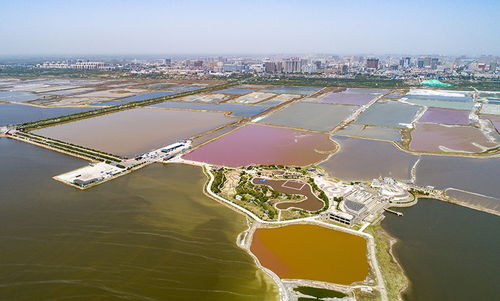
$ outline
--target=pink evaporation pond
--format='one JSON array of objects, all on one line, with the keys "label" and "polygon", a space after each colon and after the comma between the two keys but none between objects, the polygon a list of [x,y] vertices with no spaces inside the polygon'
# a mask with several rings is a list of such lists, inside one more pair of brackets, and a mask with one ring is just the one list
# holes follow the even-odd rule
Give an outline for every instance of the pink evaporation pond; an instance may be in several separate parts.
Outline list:
[{"label": "pink evaporation pond", "polygon": [[327,134],[318,133],[261,125],[249,124],[214,141],[200,147],[183,156],[183,159],[233,167],[243,166],[255,164],[276,164],[305,166],[326,159],[329,152],[336,150],[336,144],[331,140]]},{"label": "pink evaporation pond", "polygon": [[428,108],[420,119],[419,122],[426,122],[442,124],[455,125],[469,125],[469,111],[459,110],[440,108]]},{"label": "pink evaporation pond", "polygon": [[448,126],[426,123],[417,123],[415,128],[412,132],[412,139],[410,143],[410,149],[417,151],[430,152],[460,152],[479,153],[500,146],[499,143],[490,141],[482,133],[479,129],[468,126]]}]

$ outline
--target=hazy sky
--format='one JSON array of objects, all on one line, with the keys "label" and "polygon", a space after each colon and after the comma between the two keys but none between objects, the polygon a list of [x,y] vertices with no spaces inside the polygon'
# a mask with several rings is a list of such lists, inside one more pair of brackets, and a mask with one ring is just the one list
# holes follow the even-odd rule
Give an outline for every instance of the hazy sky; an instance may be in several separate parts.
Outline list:
[{"label": "hazy sky", "polygon": [[42,0],[30,1],[20,0],[0,0],[0,55],[101,54],[239,54],[298,53],[377,54],[392,53],[427,54],[487,54],[500,55],[500,0],[442,0],[422,1],[388,0],[368,1],[346,0],[260,1],[188,0],[176,1],[136,0],[108,0],[66,1]]}]

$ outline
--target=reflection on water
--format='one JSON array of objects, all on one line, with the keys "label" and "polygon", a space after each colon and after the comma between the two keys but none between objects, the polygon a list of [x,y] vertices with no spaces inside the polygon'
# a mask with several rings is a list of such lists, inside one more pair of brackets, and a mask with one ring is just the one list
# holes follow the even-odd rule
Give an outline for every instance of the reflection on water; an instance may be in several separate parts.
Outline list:
[{"label": "reflection on water", "polygon": [[80,191],[52,180],[51,176],[83,165],[84,161],[11,140],[0,139],[0,173],[2,180],[0,184],[0,280],[0,300],[52,300],[65,298],[75,300],[276,300],[276,291],[268,277],[258,270],[250,256],[234,244],[238,233],[246,228],[244,217],[202,195],[202,185],[206,180],[199,168],[179,165],[153,165],[86,191]]},{"label": "reflection on water", "polygon": [[496,300],[500,294],[500,289],[498,285],[498,273],[500,266],[498,230],[500,226],[500,217],[432,199],[419,199],[419,203],[415,207],[397,209],[404,212],[404,216],[387,215],[382,225],[389,233],[401,241],[395,245],[395,254],[401,263],[411,282],[411,288],[404,298],[409,301],[418,300],[434,301],[451,300],[457,301],[464,300]]}]

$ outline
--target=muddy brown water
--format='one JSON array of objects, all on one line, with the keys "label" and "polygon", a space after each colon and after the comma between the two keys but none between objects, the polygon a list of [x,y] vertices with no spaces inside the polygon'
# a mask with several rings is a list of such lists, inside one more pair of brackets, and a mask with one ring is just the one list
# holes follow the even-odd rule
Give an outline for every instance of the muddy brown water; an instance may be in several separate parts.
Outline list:
[{"label": "muddy brown water", "polygon": [[366,240],[362,237],[326,228],[321,226],[301,224],[302,225],[292,225],[275,228],[261,228],[254,231],[251,252],[255,254],[261,264],[275,273],[282,279],[302,279],[322,281],[341,284],[350,284],[364,280],[368,274],[369,266],[367,258]]},{"label": "muddy brown water", "polygon": [[310,211],[316,211],[321,209],[324,205],[323,201],[314,194],[310,185],[302,181],[292,180],[275,180],[259,178],[254,178],[251,182],[255,185],[265,185],[269,186],[274,190],[280,193],[295,194],[304,195],[306,199],[296,202],[287,202],[289,201],[281,202],[276,204],[276,208],[284,210],[291,208],[298,208]]},{"label": "muddy brown water", "polygon": [[247,228],[245,217],[205,196],[202,189],[207,179],[200,168],[175,164],[154,164],[85,191],[78,190],[53,180],[51,176],[86,165],[85,161],[14,140],[0,138],[0,246],[0,300],[210,300],[245,301],[278,299],[276,287],[272,279],[259,269],[250,255],[236,245],[237,235]]}]

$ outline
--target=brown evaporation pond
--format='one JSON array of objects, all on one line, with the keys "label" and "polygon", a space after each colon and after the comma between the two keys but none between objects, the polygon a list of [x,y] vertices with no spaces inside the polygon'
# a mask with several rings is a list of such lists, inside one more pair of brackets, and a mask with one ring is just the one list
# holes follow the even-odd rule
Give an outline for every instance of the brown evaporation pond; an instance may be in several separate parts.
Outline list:
[{"label": "brown evaporation pond", "polygon": [[417,123],[415,128],[412,132],[412,139],[410,143],[410,150],[429,152],[472,152],[470,153],[482,152],[488,149],[494,148],[499,146],[498,143],[489,141],[478,128],[467,126],[447,126],[435,124],[421,123]]},{"label": "brown evaporation pond", "polygon": [[369,267],[367,256],[366,241],[362,237],[338,231],[315,225],[290,225],[277,228],[262,228],[255,231],[251,246],[251,251],[263,266],[271,270],[281,278],[288,279],[301,279],[322,281],[346,285],[365,280],[368,274]]},{"label": "brown evaporation pond", "polygon": [[305,166],[323,160],[328,156],[327,152],[333,152],[336,148],[336,144],[325,134],[260,125],[253,124],[249,124],[214,141],[202,146],[183,156],[184,159],[209,163],[211,164],[235,167],[256,164],[276,164]]},{"label": "brown evaporation pond", "polygon": [[410,171],[412,167],[418,159],[418,157],[404,152],[396,148],[392,143],[346,137],[332,136],[340,145],[340,150],[334,154],[326,161],[320,164],[330,175],[345,180],[352,180],[350,181],[363,180],[370,181],[375,178],[381,177],[392,177],[398,179],[411,179]]},{"label": "brown evaporation pond", "polygon": [[237,120],[237,118],[226,116],[222,113],[148,109],[143,108],[123,111],[46,128],[34,131],[37,134],[118,155],[126,157],[130,157],[162,147],[199,134]]},{"label": "brown evaporation pond", "polygon": [[269,186],[274,190],[280,193],[295,194],[304,195],[306,199],[296,202],[280,202],[274,206],[279,209],[298,208],[310,211],[316,211],[321,209],[324,205],[323,201],[314,194],[310,185],[302,181],[292,180],[275,180],[259,178],[254,178],[251,182],[255,185],[265,185]]}]

